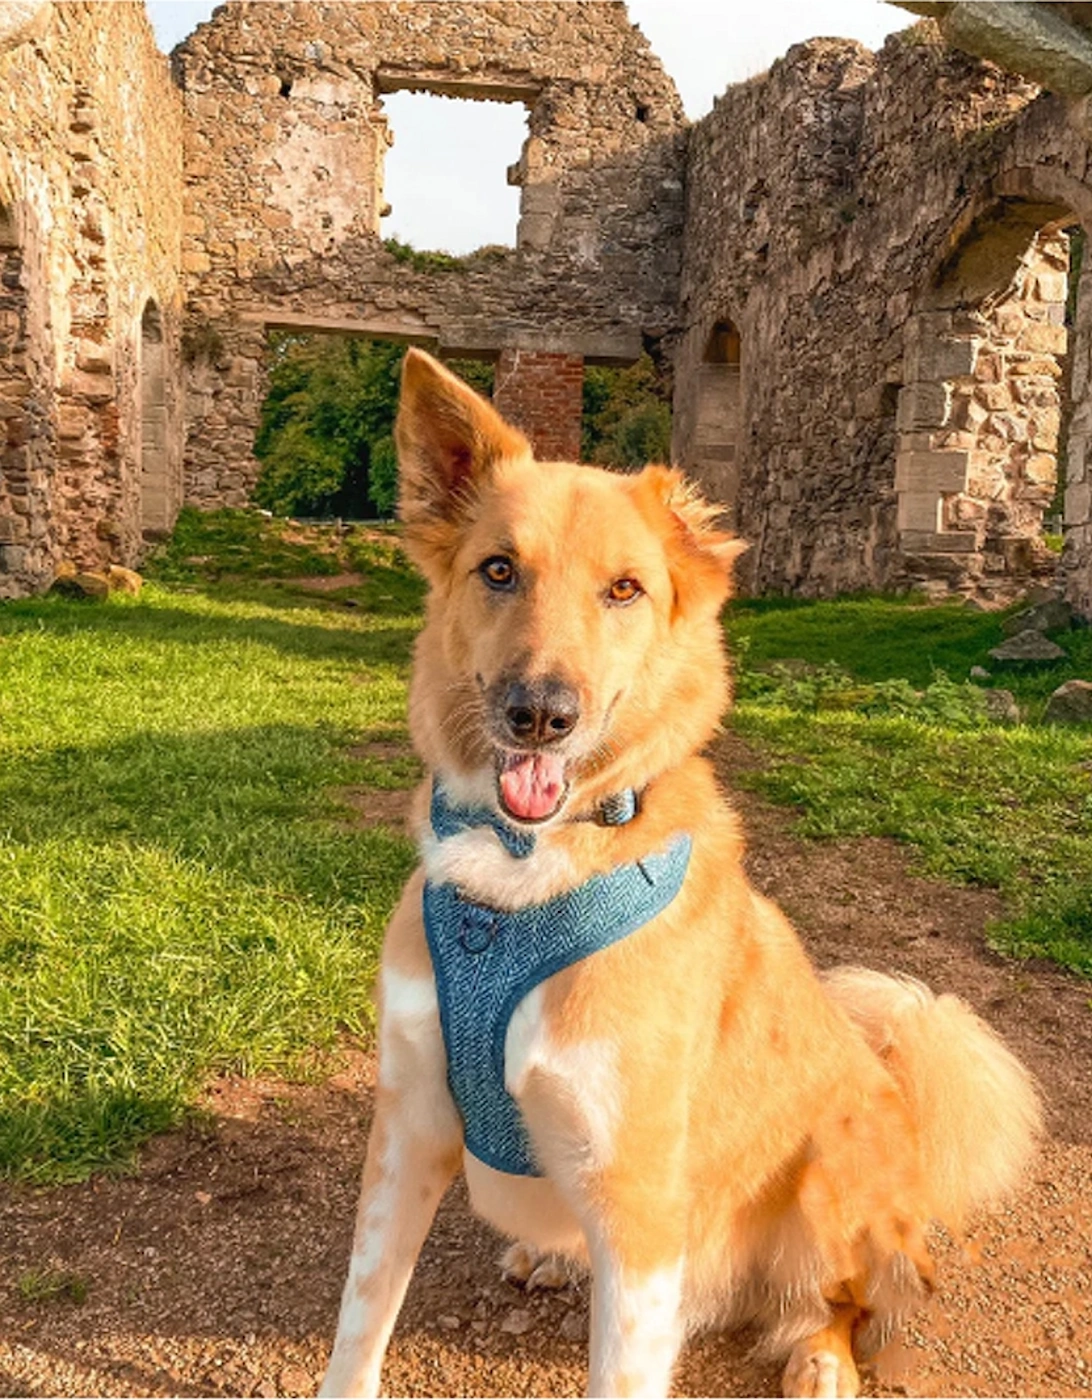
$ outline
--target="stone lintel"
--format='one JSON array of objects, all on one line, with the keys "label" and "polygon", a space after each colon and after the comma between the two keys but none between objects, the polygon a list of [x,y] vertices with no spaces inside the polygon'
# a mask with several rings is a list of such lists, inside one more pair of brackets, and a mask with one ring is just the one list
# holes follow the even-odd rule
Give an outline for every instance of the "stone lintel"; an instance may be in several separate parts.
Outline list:
[{"label": "stone lintel", "polygon": [[239,320],[246,325],[260,325],[270,329],[284,329],[308,331],[316,333],[355,334],[372,338],[397,340],[412,344],[435,348],[441,339],[439,331],[418,321],[408,322],[370,317],[329,316],[277,310],[243,312]]},{"label": "stone lintel", "polygon": [[433,94],[473,100],[534,103],[541,94],[543,83],[511,74],[498,74],[492,77],[478,71],[472,78],[462,79],[452,76],[450,69],[411,69],[380,66],[375,75],[376,91],[382,94],[404,91]]},{"label": "stone lintel", "polygon": [[270,309],[242,312],[239,319],[244,325],[335,334],[350,334],[417,345],[449,357],[494,360],[506,349],[579,356],[588,364],[624,367],[640,359],[643,347],[640,331],[602,332],[517,330],[505,329],[494,337],[483,335],[480,328],[436,326],[426,324],[417,319],[404,322],[396,319],[313,314]]},{"label": "stone lintel", "polygon": [[640,330],[609,333],[570,331],[538,331],[529,329],[508,333],[504,348],[509,348],[555,354],[580,356],[588,364],[615,366],[627,366],[639,359],[644,349]]}]

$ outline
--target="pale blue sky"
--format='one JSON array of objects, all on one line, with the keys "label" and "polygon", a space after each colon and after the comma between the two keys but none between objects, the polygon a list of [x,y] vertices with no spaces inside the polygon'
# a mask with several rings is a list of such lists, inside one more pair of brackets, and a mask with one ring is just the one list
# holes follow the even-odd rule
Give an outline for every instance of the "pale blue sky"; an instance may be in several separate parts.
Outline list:
[{"label": "pale blue sky", "polygon": [[[397,141],[387,158],[386,193],[394,211],[384,223],[384,235],[398,236],[422,248],[442,248],[460,254],[486,243],[513,243],[520,191],[505,186],[505,168],[517,159],[525,133],[525,110],[518,105],[464,102],[398,92],[383,100]],[[886,35],[908,25],[912,16],[878,0],[679,0],[630,0],[629,11],[677,84],[689,117],[701,117],[726,87],[764,70],[793,44],[815,36],[851,37],[877,49]],[[213,12],[213,0],[149,0],[148,9],[160,46],[167,52]]]}]

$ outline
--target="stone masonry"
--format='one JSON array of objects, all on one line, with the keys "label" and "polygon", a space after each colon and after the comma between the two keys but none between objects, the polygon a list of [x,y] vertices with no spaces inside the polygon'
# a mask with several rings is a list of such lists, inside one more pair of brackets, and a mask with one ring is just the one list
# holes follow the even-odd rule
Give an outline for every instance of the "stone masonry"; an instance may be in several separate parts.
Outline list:
[{"label": "stone masonry", "polygon": [[[908,588],[1000,601],[1057,569],[1041,538],[1064,460],[1066,545],[1061,575],[1076,606],[1092,616],[1092,257],[1085,258],[1075,304],[1069,279],[1071,232],[1092,227],[1092,65],[1056,40],[1084,11],[1076,5],[927,6],[959,45],[1001,56],[1011,73],[946,43],[934,22],[916,25],[873,54],[851,41],[817,40],[796,47],[762,76],[728,89],[703,121],[687,126],[672,82],[616,0],[377,0],[373,3],[228,2],[166,61],[156,51],[141,4],[8,0],[0,10],[0,598],[47,586],[59,561],[131,563],[172,521],[183,498],[202,507],[245,504],[258,469],[252,452],[271,328],[364,333],[496,362],[496,399],[546,458],[578,455],[583,365],[629,363],[649,347],[675,362],[675,455],[729,511],[749,544],[743,580],[752,588],[817,595],[862,588]],[[447,260],[384,245],[379,233],[389,129],[383,99],[399,89],[523,105],[528,134],[508,173],[522,193],[516,244]]]},{"label": "stone masonry", "polygon": [[[326,328],[396,338],[454,355],[500,358],[502,395],[524,415],[540,402],[546,417],[524,423],[538,443],[579,444],[579,395],[545,400],[542,355],[558,355],[562,380],[574,357],[623,364],[639,356],[645,337],[662,337],[674,328],[682,247],[684,120],[675,88],[620,4],[581,0],[470,4],[425,0],[421,3],[227,4],[176,51],[173,62],[186,110],[186,268],[190,343],[213,350],[193,357],[186,471],[188,498],[202,504],[245,502],[259,468],[250,451],[263,395],[266,336],[270,327]],[[508,179],[522,188],[516,247],[495,247],[445,266],[395,256],[379,239],[383,159],[390,137],[382,97],[404,89],[524,105],[528,137],[514,156]],[[523,391],[511,379],[517,364],[536,380]],[[558,437],[559,407],[569,419]]]},{"label": "stone masonry", "polygon": [[[1026,81],[947,47],[928,23],[892,37],[877,55],[850,41],[814,41],[793,49],[765,75],[729,90],[691,134],[688,161],[688,209],[676,378],[676,456],[694,467],[712,493],[731,498],[738,530],[753,545],[743,563],[752,588],[811,594],[908,586],[999,601],[1056,570],[1057,560],[1041,544],[1043,519],[1053,499],[1067,357],[1074,373],[1067,453],[1071,472],[1083,469],[1087,420],[1082,395],[1089,349],[1079,311],[1071,345],[1064,322],[1069,229],[1090,222],[1089,143],[1066,119],[1063,103]],[[1072,596],[1080,597],[1088,565],[1067,556]],[[729,332],[737,341],[734,371],[717,349]]]},{"label": "stone masonry", "polygon": [[[73,3],[6,7],[0,20],[0,599],[48,585],[59,559],[70,556],[84,564],[135,562],[141,552],[146,505],[165,529],[181,504],[182,409],[178,346],[181,327],[181,99],[154,44],[142,4]],[[158,446],[144,449],[146,331],[149,314],[175,371],[160,368]]]}]

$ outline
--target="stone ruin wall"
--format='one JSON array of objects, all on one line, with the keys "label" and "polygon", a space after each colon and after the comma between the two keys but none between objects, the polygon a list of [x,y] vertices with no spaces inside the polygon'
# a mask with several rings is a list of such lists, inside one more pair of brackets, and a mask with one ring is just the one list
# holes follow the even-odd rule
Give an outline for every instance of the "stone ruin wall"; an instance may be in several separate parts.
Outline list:
[{"label": "stone ruin wall", "polygon": [[[1055,570],[1057,560],[1036,543],[1053,491],[1066,347],[1076,406],[1068,440],[1071,483],[1081,478],[1086,441],[1080,367],[1090,354],[1080,323],[1072,346],[1063,323],[1068,242],[1062,230],[1092,215],[1088,146],[1067,124],[1060,103],[1018,78],[943,46],[929,24],[892,37],[877,56],[852,42],[815,40],[795,48],[765,75],[728,91],[692,133],[688,170],[688,215],[681,312],[683,335],[676,363],[676,452],[718,496],[731,498],[738,530],[753,546],[743,562],[744,581],[755,590],[829,594],[863,588],[921,588],[1000,600]],[[1066,561],[1074,598],[1092,593],[1092,561],[1071,529]],[[1068,520],[1082,509],[1071,493]],[[736,352],[721,353],[730,334]]]},{"label": "stone ruin wall", "polygon": [[[172,521],[181,499],[181,392],[177,350],[180,331],[181,105],[165,60],[158,52],[142,4],[70,2],[63,5],[22,5],[9,8],[0,25],[0,598],[47,585],[60,558],[72,557],[84,565],[137,560],[149,511],[163,529]],[[141,361],[149,358],[141,325],[149,300],[155,303],[159,391],[154,403],[142,394]],[[155,481],[142,480],[144,465],[154,467]]]},{"label": "stone ruin wall", "polygon": [[[1059,100],[941,44],[928,24],[891,40],[877,56],[846,40],[801,44],[763,76],[728,90],[708,117],[688,131],[672,84],[619,3],[228,4],[175,53],[173,85],[139,3],[9,3],[0,14],[0,597],[48,584],[58,559],[135,561],[146,538],[170,526],[182,498],[183,407],[188,433],[185,492],[196,505],[243,504],[258,469],[252,455],[270,326],[382,334],[447,353],[496,358],[498,404],[529,430],[542,456],[575,456],[583,362],[625,363],[650,344],[675,355],[677,457],[735,510],[751,588],[813,594],[905,585],[999,599],[1054,566],[1034,541],[1052,495],[1061,432],[1068,464],[1065,572],[1072,600],[1092,615],[1092,259],[1087,260],[1073,327],[1063,324],[1068,226],[1092,226],[1089,146]],[[380,242],[386,93],[405,88],[524,104],[529,135],[508,177],[523,187],[516,248],[485,249],[446,268],[397,257]]]},{"label": "stone ruin wall", "polygon": [[[682,245],[684,120],[675,88],[620,4],[567,0],[539,3],[416,3],[229,3],[174,53],[186,110],[186,205],[187,343],[191,358],[186,497],[199,505],[242,504],[259,471],[251,452],[264,389],[268,327],[324,328],[398,338],[444,353],[498,359],[498,405],[528,430],[541,455],[572,454],[579,445],[579,401],[572,368],[584,359],[625,364],[674,328]],[[398,258],[383,247],[378,230],[388,129],[382,95],[401,89],[522,103],[528,112],[528,136],[508,175],[523,190],[516,247],[486,249],[442,270]]]}]

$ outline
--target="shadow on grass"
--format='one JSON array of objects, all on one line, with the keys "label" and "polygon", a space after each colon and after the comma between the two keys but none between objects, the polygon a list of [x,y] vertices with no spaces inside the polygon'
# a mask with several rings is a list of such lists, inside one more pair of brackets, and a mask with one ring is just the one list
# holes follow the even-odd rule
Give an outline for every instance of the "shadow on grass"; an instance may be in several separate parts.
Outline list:
[{"label": "shadow on grass", "polygon": [[[291,655],[318,659],[358,660],[362,665],[406,665],[419,628],[411,623],[397,625],[407,612],[399,600],[347,612],[342,600],[316,599],[275,584],[225,593],[224,588],[193,588],[192,593],[221,607],[226,601],[272,607],[281,613],[325,611],[345,619],[330,626],[269,616],[232,616],[223,611],[207,612],[201,607],[190,609],[156,600],[112,600],[108,603],[78,602],[49,597],[0,605],[0,631],[13,632],[29,628],[204,645],[211,642],[258,643]],[[368,626],[368,618],[380,620],[380,625]]]},{"label": "shadow on grass", "polygon": [[360,780],[363,764],[345,751],[360,732],[320,724],[272,724],[203,733],[142,733],[106,743],[60,747],[8,759],[0,772],[0,833],[21,846],[76,839],[101,845],[157,848],[263,885],[293,890],[309,898],[355,898],[366,892],[359,885],[382,873],[382,863],[393,861],[404,876],[407,842],[384,829],[347,832],[336,822],[339,812],[330,793],[335,786]]},{"label": "shadow on grass", "polygon": [[94,1169],[127,1160],[135,1144],[178,1121],[207,1076],[228,1068],[249,1073],[305,1067],[315,1050],[331,1049],[343,1031],[365,1033],[370,1023],[370,988],[381,932],[415,857],[409,840],[390,828],[348,829],[329,792],[332,783],[359,780],[361,765],[343,752],[348,736],[332,726],[276,724],[202,734],[143,733],[114,742],[65,747],[13,759],[0,773],[0,1174],[45,1181],[78,1179]]}]

